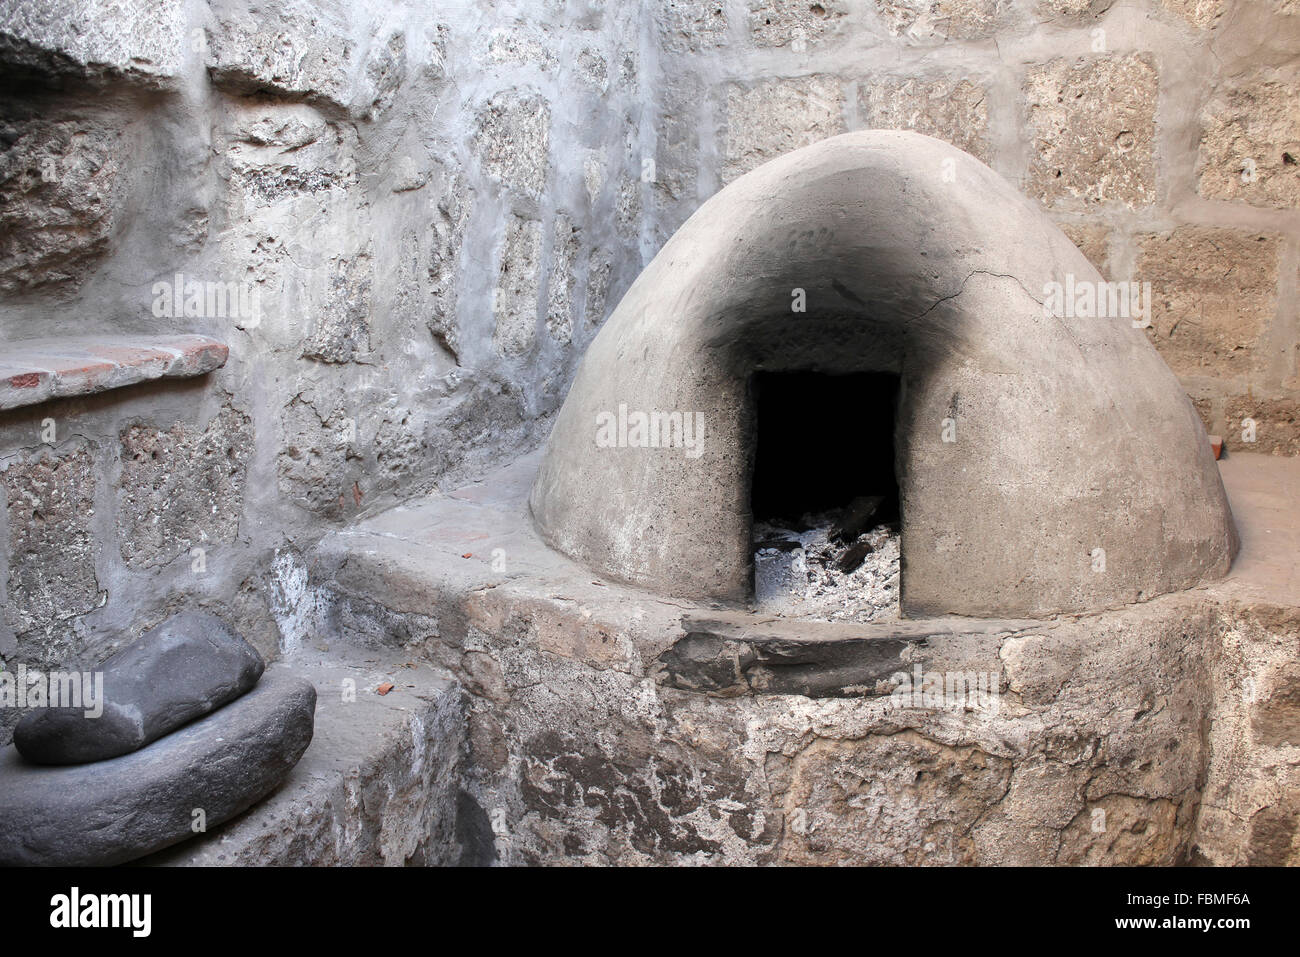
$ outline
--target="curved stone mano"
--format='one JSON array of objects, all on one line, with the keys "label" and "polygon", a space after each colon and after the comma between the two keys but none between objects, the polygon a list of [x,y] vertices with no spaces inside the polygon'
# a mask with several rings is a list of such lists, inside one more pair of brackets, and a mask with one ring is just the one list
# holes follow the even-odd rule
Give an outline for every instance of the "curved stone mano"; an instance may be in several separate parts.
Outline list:
[{"label": "curved stone mano", "polygon": [[201,612],[182,612],[164,621],[106,661],[98,670],[103,674],[102,715],[87,717],[87,707],[40,708],[27,711],[14,730],[14,744],[26,760],[47,764],[71,764],[97,761],[129,753],[240,696],[256,685],[266,666],[260,654],[219,617]]},{"label": "curved stone mano", "polygon": [[202,811],[207,829],[240,813],[272,791],[300,759],[312,739],[316,693],[309,681],[272,672],[247,694],[214,713],[131,754],[90,765],[56,767],[27,764],[11,746],[0,757],[0,865],[90,866],[123,863],[191,837],[196,811]]},{"label": "curved stone mano", "polygon": [[[1048,282],[1101,282],[1100,274],[1042,212],[978,160],[940,141],[908,132],[872,131],[837,136],[781,157],[735,181],[696,211],[643,271],[590,347],[554,427],[530,500],[538,529],[555,548],[612,577],[682,597],[744,600],[752,588],[749,497],[754,415],[747,382],[754,371],[893,372],[901,376],[895,447],[903,517],[902,608],[907,615],[1035,616],[1130,602],[1186,587],[1227,571],[1237,545],[1227,501],[1202,425],[1176,378],[1130,319],[1062,319],[1044,310]],[[706,425],[701,449],[597,447],[597,417],[620,408],[701,414]],[[955,421],[956,442],[942,441],[944,419]],[[855,441],[854,415],[844,416],[844,441]],[[802,289],[807,313],[792,313],[792,296]],[[857,416],[891,415],[893,410],[862,407]]]}]

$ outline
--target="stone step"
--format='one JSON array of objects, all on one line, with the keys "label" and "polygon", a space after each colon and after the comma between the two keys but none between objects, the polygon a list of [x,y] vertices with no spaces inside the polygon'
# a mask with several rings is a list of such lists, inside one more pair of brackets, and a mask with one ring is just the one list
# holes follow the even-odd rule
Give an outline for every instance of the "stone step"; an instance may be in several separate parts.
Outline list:
[{"label": "stone step", "polygon": [[[334,640],[327,650],[308,645],[267,669],[311,682],[318,690],[315,731],[312,744],[280,788],[247,813],[186,842],[167,849],[140,863],[158,866],[267,865],[438,865],[490,862],[494,856],[488,813],[462,791],[462,757],[466,746],[466,695],[447,673],[393,649],[364,648]],[[395,686],[385,695],[376,692],[385,682]]]}]

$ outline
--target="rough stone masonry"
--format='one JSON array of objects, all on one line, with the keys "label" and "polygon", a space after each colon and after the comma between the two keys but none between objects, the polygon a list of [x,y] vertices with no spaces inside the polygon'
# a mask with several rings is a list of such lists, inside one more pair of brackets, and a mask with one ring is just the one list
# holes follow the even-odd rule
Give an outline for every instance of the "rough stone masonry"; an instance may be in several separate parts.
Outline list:
[{"label": "rough stone masonry", "polygon": [[[263,0],[127,0],[105,9],[89,0],[0,0],[0,350],[26,339],[208,335],[230,346],[225,366],[200,378],[159,380],[0,412],[0,662],[49,668],[95,664],[183,607],[219,612],[271,662],[310,645],[315,595],[306,557],[322,538],[424,493],[449,491],[541,443],[593,336],[656,251],[721,186],[778,154],[842,132],[888,127],[935,135],[977,156],[1039,205],[1107,278],[1152,282],[1150,337],[1227,450],[1300,455],[1300,110],[1300,11],[1292,0],[1187,3],[1182,0],[911,0],[521,1],[509,4]],[[233,284],[257,310],[154,309],[180,285]],[[1238,797],[1215,804],[1222,847],[1241,848],[1261,801]],[[1279,629],[1243,610],[1233,635],[1262,646]],[[1290,793],[1278,758],[1250,793]],[[19,715],[0,712],[0,742],[7,742]],[[477,716],[473,734],[493,741],[493,718]],[[1290,811],[1276,811],[1275,832],[1289,834]]]}]

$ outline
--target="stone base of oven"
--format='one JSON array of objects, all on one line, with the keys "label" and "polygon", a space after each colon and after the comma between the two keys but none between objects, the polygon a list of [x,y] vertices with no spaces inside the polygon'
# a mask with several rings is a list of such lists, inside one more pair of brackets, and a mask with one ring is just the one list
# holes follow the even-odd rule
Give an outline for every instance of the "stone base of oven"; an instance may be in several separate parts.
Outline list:
[{"label": "stone base of oven", "polygon": [[[1040,621],[991,621],[951,618],[860,625],[765,619],[739,609],[670,600],[594,576],[540,542],[524,502],[537,460],[531,457],[467,489],[409,504],[328,537],[305,561],[311,575],[297,610],[305,645],[366,646],[443,674],[465,709],[452,791],[483,820],[476,859],[503,863],[884,864],[1054,864],[1299,863],[1300,779],[1300,616],[1293,581],[1268,560],[1269,548],[1295,555],[1292,539],[1251,528],[1274,519],[1263,496],[1234,504],[1243,532],[1242,574],[1219,584],[1105,612]],[[1270,495],[1300,477],[1300,462],[1259,458],[1259,466],[1290,471],[1254,484]],[[358,804],[354,826],[392,830],[403,822],[368,821]],[[380,818],[404,805],[378,803]]]}]

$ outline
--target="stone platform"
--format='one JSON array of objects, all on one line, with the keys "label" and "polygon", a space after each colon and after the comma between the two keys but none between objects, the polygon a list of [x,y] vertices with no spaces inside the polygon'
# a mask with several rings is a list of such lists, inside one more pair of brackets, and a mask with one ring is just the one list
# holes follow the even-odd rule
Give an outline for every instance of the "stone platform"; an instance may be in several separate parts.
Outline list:
[{"label": "stone platform", "polygon": [[[283,790],[244,818],[171,854],[167,862],[650,863],[1134,864],[1296,862],[1300,795],[1300,591],[1296,579],[1298,460],[1236,454],[1220,463],[1244,543],[1231,575],[1219,583],[1104,612],[1034,622],[945,618],[859,625],[767,619],[741,608],[670,600],[598,577],[543,545],[524,504],[535,455],[452,494],[423,498],[326,537],[308,560],[312,578],[304,609],[329,652],[304,647],[280,665],[317,678],[317,738]],[[997,675],[996,707],[891,697],[899,672],[916,675]],[[358,673],[358,705],[339,704],[336,683]],[[399,689],[383,699],[362,688],[387,676]]]},{"label": "stone platform", "polygon": [[[490,861],[491,844],[486,815],[458,790],[465,722],[463,693],[447,674],[394,650],[323,641],[271,666],[267,674],[285,673],[309,680],[317,689],[315,728],[311,746],[277,791],[240,818],[140,862],[155,865],[437,865]],[[382,696],[376,690],[388,682],[394,687]]]}]

